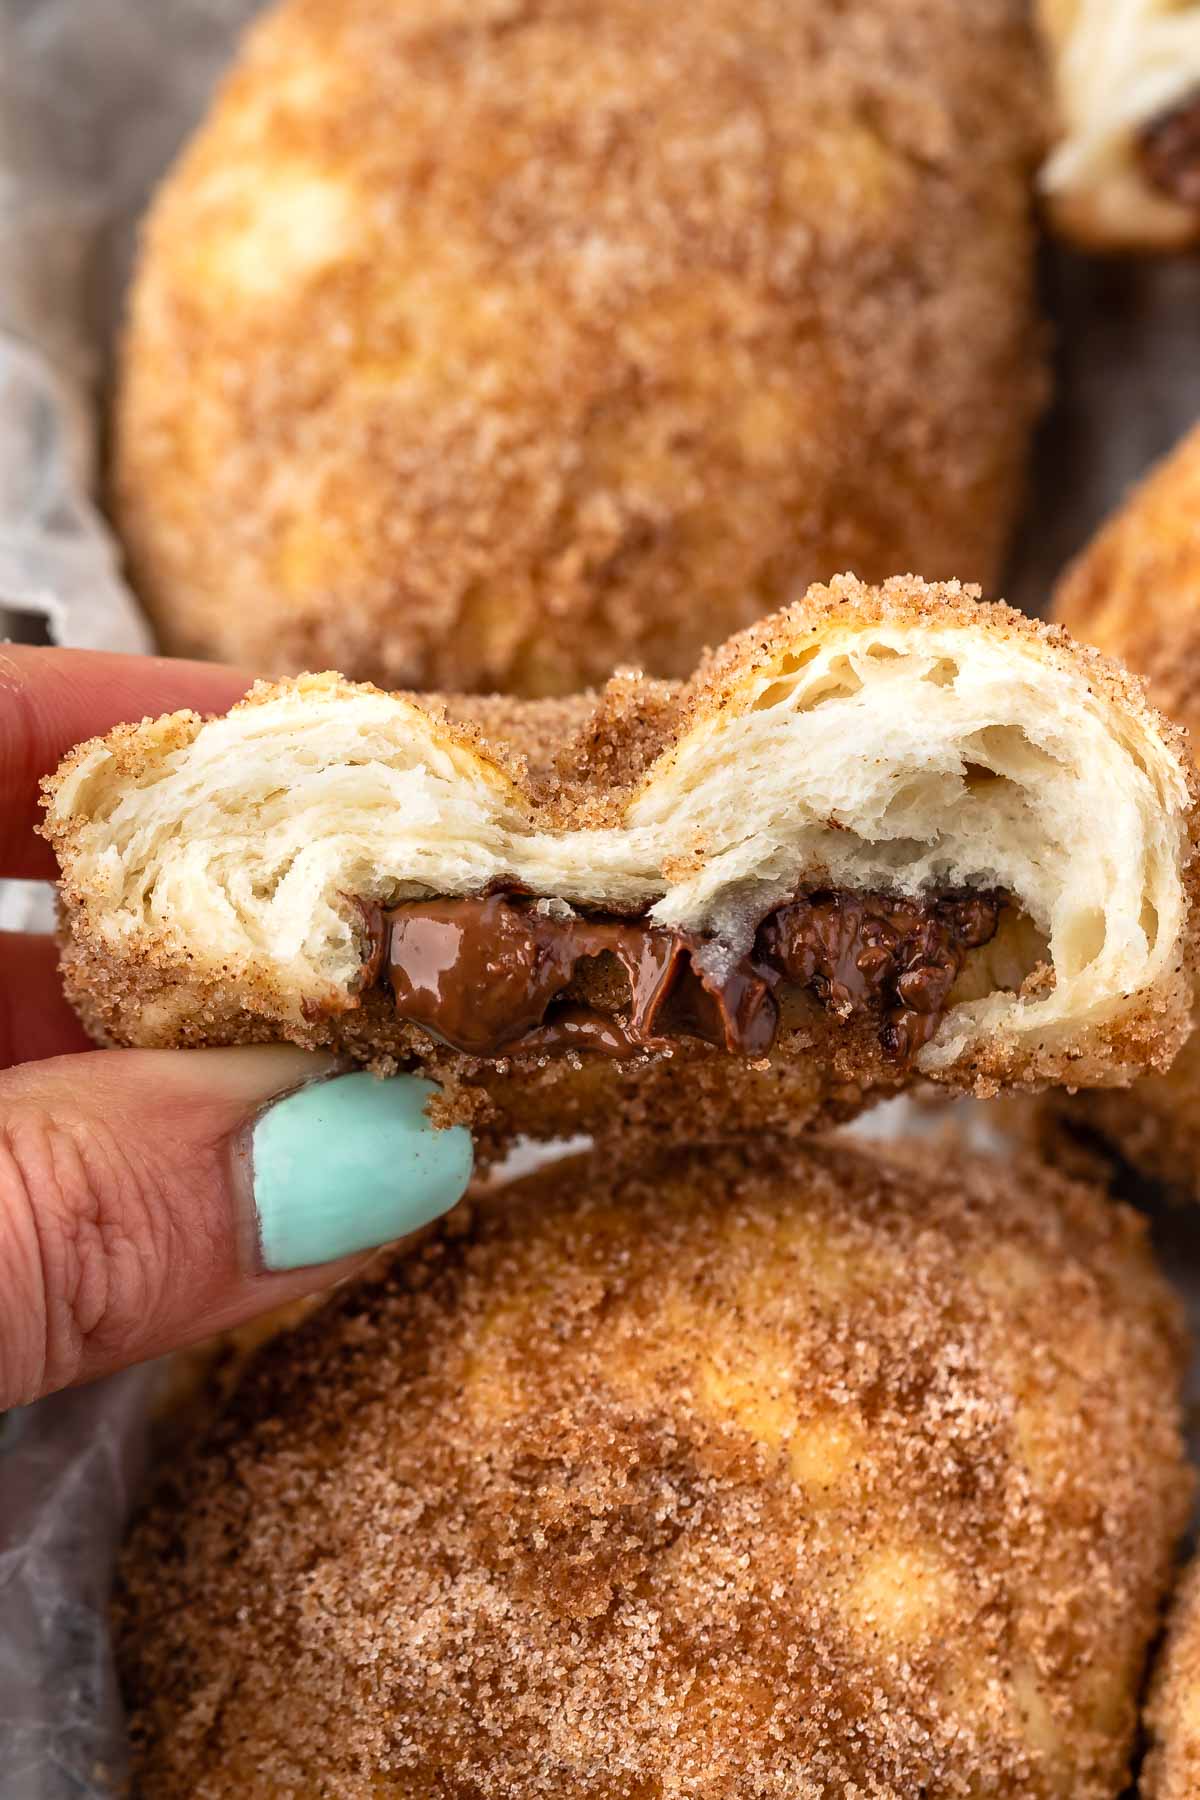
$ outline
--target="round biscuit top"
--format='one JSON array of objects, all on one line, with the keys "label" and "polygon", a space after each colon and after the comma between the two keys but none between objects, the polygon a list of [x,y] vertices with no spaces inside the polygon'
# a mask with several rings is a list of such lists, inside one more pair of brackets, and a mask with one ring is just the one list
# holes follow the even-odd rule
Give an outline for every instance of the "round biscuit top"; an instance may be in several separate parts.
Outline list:
[{"label": "round biscuit top", "polygon": [[907,571],[991,583],[1010,523],[1043,378],[1033,309],[1030,185],[1043,119],[1037,60],[1021,0],[698,0],[682,8],[619,0],[284,0],[251,33],[212,110],[151,208],[133,290],[117,401],[114,501],[135,581],[168,651],[224,658],[264,675],[330,667],[385,685],[555,695],[603,680],[618,663],[684,676],[700,650],[844,567],[872,580]]},{"label": "round biscuit top", "polygon": [[694,1149],[622,1174],[601,1159],[564,1163],[468,1205],[419,1253],[351,1289],[260,1357],[218,1431],[169,1476],[127,1547],[118,1602],[121,1675],[132,1715],[139,1796],[217,1796],[509,1800],[814,1800],[833,1793],[1113,1800],[1127,1769],[1143,1663],[1188,1497],[1178,1428],[1178,1322],[1131,1213],[1029,1166],[764,1144],[755,1150]]}]

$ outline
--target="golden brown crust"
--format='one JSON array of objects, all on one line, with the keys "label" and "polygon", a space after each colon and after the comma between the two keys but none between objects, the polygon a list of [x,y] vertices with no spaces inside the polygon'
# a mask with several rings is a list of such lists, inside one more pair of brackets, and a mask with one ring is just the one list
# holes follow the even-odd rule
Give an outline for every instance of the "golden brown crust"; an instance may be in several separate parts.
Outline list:
[{"label": "golden brown crust", "polygon": [[614,0],[290,0],[254,28],[214,110],[152,207],[131,305],[116,418],[115,504],[135,579],[168,650],[217,656],[271,674],[330,666],[386,684],[558,694],[604,679],[618,662],[683,676],[701,649],[842,567],[876,580],[905,569],[994,581],[1045,381],[1031,295],[1030,175],[1040,147],[1043,100],[1032,36],[1021,0],[697,0],[682,10]]},{"label": "golden brown crust", "polygon": [[1069,630],[1123,662],[1147,679],[1154,702],[1195,734],[1200,730],[1200,430],[1198,426],[1155,466],[1065,572],[1054,595],[1054,616]]},{"label": "golden brown crust", "polygon": [[1171,1612],[1166,1639],[1157,1659],[1154,1681],[1145,1714],[1149,1745],[1139,1787],[1141,1800],[1193,1800],[1200,1791],[1200,1564],[1192,1564],[1183,1580]]},{"label": "golden brown crust", "polygon": [[[549,1138],[583,1131],[629,1143],[666,1135],[695,1139],[750,1128],[792,1133],[841,1121],[904,1084],[912,1074],[883,1057],[873,1028],[846,1025],[800,994],[769,1057],[750,1063],[689,1039],[667,1057],[648,1054],[621,1064],[594,1057],[514,1057],[499,1063],[463,1057],[399,1020],[383,991],[366,992],[352,1008],[298,1018],[266,975],[254,980],[195,967],[186,947],[149,931],[118,956],[91,918],[93,896],[73,884],[73,837],[80,824],[68,817],[49,829],[63,868],[62,967],[67,992],[97,1042],[158,1047],[288,1040],[311,1048],[329,1048],[378,1069],[419,1068],[444,1086],[444,1117],[472,1123],[486,1157],[519,1132]],[[667,756],[686,734],[721,718],[749,684],[844,618],[859,627],[967,625],[1000,640],[1033,644],[1047,661],[1084,674],[1091,689],[1146,722],[1153,719],[1139,684],[1091,649],[1071,643],[1060,628],[1029,619],[1003,606],[978,607],[976,590],[897,578],[874,590],[841,576],[711,653],[686,685],[620,676],[598,698],[540,702],[409,696],[412,703],[441,721],[447,744],[485,755],[501,772],[532,822],[550,829],[617,824],[651,764]],[[1176,967],[1133,1008],[1061,1045],[981,1040],[937,1079],[984,1097],[1007,1085],[1109,1083],[1127,1070],[1169,1064],[1185,1027],[1185,978]],[[120,727],[103,740],[123,777],[135,782],[164,752],[190,743],[202,721],[182,713],[145,736],[140,727]],[[51,800],[95,745],[82,745],[45,785]],[[1187,764],[1182,737],[1154,718],[1171,751]],[[242,705],[264,705],[277,691],[263,683]]]},{"label": "golden brown crust", "polygon": [[[1154,468],[1063,575],[1054,597],[1054,617],[1071,630],[1146,679],[1150,699],[1191,734],[1192,753],[1200,737],[1200,430],[1195,429]],[[1192,1036],[1169,1069],[1140,1080],[1129,1091],[1081,1094],[1064,1105],[1057,1099],[1048,1103],[1113,1145],[1128,1162],[1167,1185],[1185,1192],[1200,1193],[1200,1036]]]},{"label": "golden brown crust", "polygon": [[149,1800],[325,1794],[332,1800],[470,1794],[477,1800],[627,1800],[672,1792],[698,1800],[819,1800],[822,1795],[1112,1800],[1128,1764],[1141,1669],[1187,1502],[1176,1393],[1183,1348],[1176,1307],[1149,1262],[1141,1224],[1126,1210],[1038,1170],[955,1157],[761,1145],[751,1152],[688,1151],[618,1176],[597,1161],[567,1163],[477,1202],[424,1253],[357,1287],[259,1358],[222,1426],[167,1483],[133,1532],[116,1611],[122,1680],[132,1710],[138,1794]]}]

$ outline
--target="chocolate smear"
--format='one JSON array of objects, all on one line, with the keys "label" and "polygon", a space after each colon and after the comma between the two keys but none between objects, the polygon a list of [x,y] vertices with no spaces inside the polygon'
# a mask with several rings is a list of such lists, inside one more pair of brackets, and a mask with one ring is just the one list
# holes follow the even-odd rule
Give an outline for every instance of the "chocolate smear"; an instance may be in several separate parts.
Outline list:
[{"label": "chocolate smear", "polygon": [[[774,1042],[779,1013],[776,991],[786,983],[803,989],[839,1020],[874,1019],[888,1059],[905,1064],[935,1032],[968,951],[989,941],[997,929],[1003,897],[995,893],[962,893],[923,898],[829,892],[804,895],[775,910],[760,924],[754,948],[718,978],[705,963],[705,937],[639,920],[552,912],[510,892],[409,902],[381,915],[386,944],[383,959],[398,1013],[462,1052],[481,1057],[588,1049],[617,1058],[665,1048],[680,1038],[696,1038],[736,1055],[762,1056]],[[608,958],[624,971],[630,995],[625,1017],[578,1004],[569,993],[581,963]]]}]

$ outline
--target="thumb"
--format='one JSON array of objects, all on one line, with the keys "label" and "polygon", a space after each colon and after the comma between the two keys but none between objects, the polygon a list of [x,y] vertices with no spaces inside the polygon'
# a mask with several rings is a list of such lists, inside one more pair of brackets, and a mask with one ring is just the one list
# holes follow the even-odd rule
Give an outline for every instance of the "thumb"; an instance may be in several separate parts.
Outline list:
[{"label": "thumb", "polygon": [[186,1051],[97,1051],[18,1066],[0,1074],[0,1409],[197,1340],[341,1278],[360,1264],[370,1249],[415,1229],[451,1207],[467,1185],[473,1161],[470,1137],[462,1127],[437,1131],[424,1113],[433,1085],[407,1076],[381,1082],[364,1073],[333,1074],[330,1060],[286,1047]]}]

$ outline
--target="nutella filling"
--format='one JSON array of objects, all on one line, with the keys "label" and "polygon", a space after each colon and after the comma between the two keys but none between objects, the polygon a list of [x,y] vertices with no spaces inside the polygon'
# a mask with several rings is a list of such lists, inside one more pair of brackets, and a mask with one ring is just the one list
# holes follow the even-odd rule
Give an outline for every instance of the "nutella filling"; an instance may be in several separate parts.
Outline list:
[{"label": "nutella filling", "polygon": [[1145,126],[1138,137],[1138,156],[1146,179],[1156,190],[1185,207],[1200,212],[1200,87],[1183,101]]},{"label": "nutella filling", "polygon": [[[788,984],[803,990],[839,1020],[874,1020],[884,1054],[905,1064],[935,1032],[968,952],[990,941],[997,929],[1004,897],[996,892],[963,892],[921,899],[820,891],[797,898],[766,915],[750,952],[718,976],[707,965],[705,936],[631,919],[556,912],[526,897],[507,894],[414,901],[385,912],[366,909],[375,948],[364,969],[368,982],[382,976],[390,984],[398,1014],[459,1050],[479,1057],[589,1049],[616,1057],[663,1049],[680,1037],[696,1038],[732,1053],[761,1057],[773,1044],[779,1018],[778,990]],[[623,970],[629,989],[623,1015],[581,1003],[576,992],[582,967],[598,967],[605,958]]]}]

